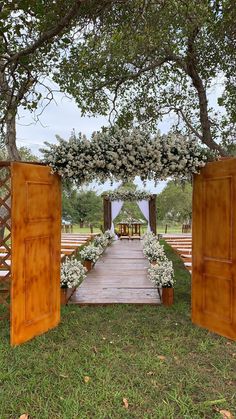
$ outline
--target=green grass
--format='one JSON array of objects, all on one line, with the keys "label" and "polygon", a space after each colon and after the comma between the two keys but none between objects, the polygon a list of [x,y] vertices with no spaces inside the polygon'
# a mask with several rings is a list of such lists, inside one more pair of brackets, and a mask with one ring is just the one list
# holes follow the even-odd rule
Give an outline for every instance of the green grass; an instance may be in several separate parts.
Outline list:
[{"label": "green grass", "polygon": [[[182,232],[182,224],[180,225],[168,225],[167,233],[169,234],[180,233]],[[73,228],[73,233],[90,233],[90,227],[86,227],[80,228],[79,225],[74,225]],[[163,234],[165,231],[165,225],[162,225],[157,222],[157,233]],[[99,228],[95,227],[93,227],[93,232],[96,233],[101,233],[101,231]],[[142,234],[144,234],[146,230],[146,227],[142,227],[141,230],[142,230]]]},{"label": "green grass", "polygon": [[[73,224],[73,233],[89,233],[91,232],[90,227],[86,227],[80,228],[79,225],[75,224],[74,226]],[[93,227],[93,232],[96,233],[101,233],[101,230],[99,228],[95,227]]]},{"label": "green grass", "polygon": [[[190,276],[178,259],[167,246],[168,252],[174,262],[177,282],[175,293],[175,304],[171,307],[118,305],[102,307],[83,307],[71,306],[63,308],[61,325],[55,329],[25,344],[13,349],[9,346],[8,324],[1,325],[0,336],[0,419],[15,419],[27,411],[32,419],[112,418],[153,418],[157,419],[196,418],[222,418],[218,410],[225,409],[236,414],[236,343],[200,328],[191,323],[190,310]],[[123,398],[127,398],[129,405],[127,410],[123,405]],[[83,378],[87,376],[91,379],[86,383]]]}]

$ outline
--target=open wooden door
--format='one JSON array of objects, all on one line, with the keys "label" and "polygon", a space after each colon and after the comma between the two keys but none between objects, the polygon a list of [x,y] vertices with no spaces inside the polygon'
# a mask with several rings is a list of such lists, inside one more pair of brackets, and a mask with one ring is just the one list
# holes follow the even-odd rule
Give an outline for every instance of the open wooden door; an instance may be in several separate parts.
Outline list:
[{"label": "open wooden door", "polygon": [[60,253],[61,203],[60,180],[57,175],[52,175],[49,168],[41,165],[13,162],[11,166],[12,198],[12,257],[11,310],[11,344],[16,345],[26,341],[56,326],[60,320]]},{"label": "open wooden door", "polygon": [[194,175],[193,206],[193,247],[192,292],[192,321],[197,324],[226,337],[236,340],[236,159],[228,159],[207,164],[201,171],[201,175]]}]

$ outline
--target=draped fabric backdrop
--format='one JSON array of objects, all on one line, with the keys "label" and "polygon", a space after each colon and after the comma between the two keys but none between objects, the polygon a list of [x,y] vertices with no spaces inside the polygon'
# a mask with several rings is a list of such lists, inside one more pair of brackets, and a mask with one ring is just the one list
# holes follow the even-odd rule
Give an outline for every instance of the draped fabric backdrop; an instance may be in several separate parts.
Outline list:
[{"label": "draped fabric backdrop", "polygon": [[114,234],[114,220],[120,212],[122,208],[124,202],[119,200],[115,201],[111,201],[111,219],[112,221],[111,230]]},{"label": "draped fabric backdrop", "polygon": [[142,213],[147,220],[148,222],[147,231],[150,231],[150,222],[149,205],[149,201],[147,200],[140,200],[142,201],[137,201],[137,203]]}]

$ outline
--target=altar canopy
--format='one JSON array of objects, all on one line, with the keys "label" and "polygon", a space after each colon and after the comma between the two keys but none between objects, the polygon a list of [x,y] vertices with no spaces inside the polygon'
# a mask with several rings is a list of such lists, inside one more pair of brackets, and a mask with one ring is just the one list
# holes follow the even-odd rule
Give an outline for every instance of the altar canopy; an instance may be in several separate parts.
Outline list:
[{"label": "altar canopy", "polygon": [[151,194],[145,191],[139,191],[123,190],[119,189],[119,190],[114,191],[104,194],[104,229],[106,230],[111,229],[114,234],[115,230],[114,221],[116,217],[117,217],[121,210],[125,201],[132,201],[136,202],[140,210],[144,216],[148,223],[147,230],[152,232],[156,234],[156,194]]}]

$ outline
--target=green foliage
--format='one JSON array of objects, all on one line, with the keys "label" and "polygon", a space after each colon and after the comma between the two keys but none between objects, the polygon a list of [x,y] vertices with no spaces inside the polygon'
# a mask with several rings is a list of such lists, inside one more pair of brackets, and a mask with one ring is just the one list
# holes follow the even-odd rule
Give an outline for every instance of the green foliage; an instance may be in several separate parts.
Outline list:
[{"label": "green foliage", "polygon": [[[86,16],[90,7],[84,8],[82,1],[74,0],[39,0],[35,1],[29,0],[15,0],[0,2],[0,89],[1,93],[0,100],[0,119],[2,135],[4,136],[10,158],[15,160],[20,158],[16,146],[15,121],[19,106],[32,112],[36,111],[40,100],[43,103],[39,113],[53,100],[53,89],[48,81],[51,77],[55,67],[65,55],[68,44],[72,44],[77,33],[83,30],[86,25]],[[34,118],[38,119],[37,111]]]},{"label": "green foliage", "polygon": [[190,183],[181,184],[174,181],[169,181],[167,185],[161,193],[157,197],[157,216],[158,220],[162,221],[179,222],[183,223],[190,222],[192,218],[192,187]]},{"label": "green foliage", "polygon": [[143,215],[138,206],[136,202],[132,202],[126,201],[123,206],[118,216],[116,217],[115,222],[116,223],[127,220],[128,218],[132,218],[136,220],[144,220],[142,221],[146,222],[146,220]]},{"label": "green foliage", "polygon": [[103,221],[103,201],[102,197],[95,192],[91,190],[87,191],[78,191],[72,187],[68,186],[64,188],[62,196],[62,217],[67,220],[71,220],[74,224],[87,223],[91,223],[96,226],[100,227]]},{"label": "green foliage", "polygon": [[[232,0],[221,1],[195,0],[188,1],[172,0],[155,2],[151,1],[132,0],[128,2],[118,2],[107,8],[101,20],[96,20],[89,26],[85,36],[77,43],[70,45],[69,52],[59,65],[55,78],[62,88],[74,96],[83,113],[107,115],[111,109],[111,96],[113,100],[112,117],[121,126],[130,126],[133,122],[143,124],[156,129],[156,123],[169,113],[178,115],[172,128],[183,133],[194,133],[208,145],[217,148],[217,144],[210,141],[221,138],[222,134],[229,135],[229,123],[236,123],[235,86],[236,45],[235,26],[236,9]],[[218,103],[223,107],[221,116],[207,102],[207,97],[217,80],[222,85],[223,93],[218,94]]]},{"label": "green foliage", "polygon": [[[39,161],[39,158],[33,154],[30,148],[23,146],[18,149],[21,159],[24,163],[24,161],[30,162]],[[4,147],[0,149],[0,160],[8,160],[8,155],[7,151],[5,147]]]}]

